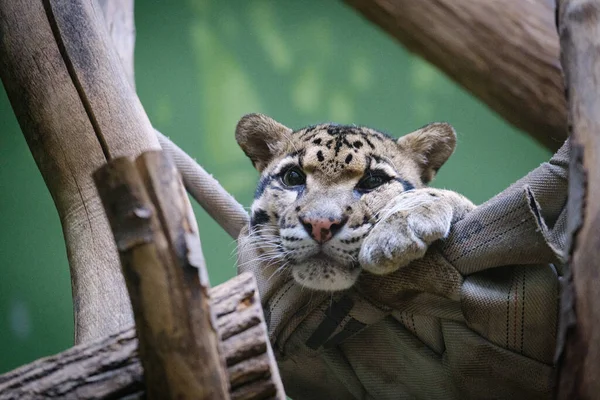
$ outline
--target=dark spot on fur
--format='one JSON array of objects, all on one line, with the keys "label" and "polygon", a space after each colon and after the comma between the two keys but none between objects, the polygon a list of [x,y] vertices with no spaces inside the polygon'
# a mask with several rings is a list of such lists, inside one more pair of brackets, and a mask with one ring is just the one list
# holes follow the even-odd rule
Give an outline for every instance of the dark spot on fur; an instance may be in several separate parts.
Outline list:
[{"label": "dark spot on fur", "polygon": [[414,185],[413,185],[409,182],[399,177],[394,179],[399,182],[403,185],[405,191],[413,190],[414,189]]},{"label": "dark spot on fur", "polygon": [[306,142],[313,140],[312,139],[318,135],[318,133],[314,133],[314,134],[309,135],[305,138],[302,140]]},{"label": "dark spot on fur", "polygon": [[346,211],[351,212],[352,211],[352,207],[351,206],[347,206],[346,209]]},{"label": "dark spot on fur", "polygon": [[313,141],[312,143],[316,145],[319,145],[321,143],[321,139],[319,138],[318,138],[314,140]]},{"label": "dark spot on fur", "polygon": [[266,211],[262,209],[257,209],[253,214],[251,220],[251,226],[262,225],[266,224],[270,221],[270,217]]},{"label": "dark spot on fur", "polygon": [[339,135],[343,128],[339,126],[331,126],[327,128],[327,130],[328,134],[333,135]]},{"label": "dark spot on fur", "polygon": [[357,149],[362,147],[363,145],[364,144],[360,141],[358,140],[353,143],[353,145],[356,149],[357,147]]},{"label": "dark spot on fur", "polygon": [[345,163],[348,164],[351,162],[353,157],[352,154],[348,154],[346,158],[345,159]]},{"label": "dark spot on fur", "polygon": [[343,140],[342,142],[341,137],[338,137],[336,141],[335,149],[335,153],[336,157],[338,155],[341,148],[343,144]]},{"label": "dark spot on fur", "polygon": [[376,155],[377,154],[369,153],[369,157],[373,159],[376,163],[381,163],[383,162],[382,158]]},{"label": "dark spot on fur", "polygon": [[320,162],[324,161],[324,157],[322,152],[319,150],[317,153],[317,157],[319,162]]},{"label": "dark spot on fur", "polygon": [[288,157],[303,156],[305,152],[305,149],[301,149],[296,151],[295,151],[288,154]]},{"label": "dark spot on fur", "polygon": [[430,196],[434,197],[438,197],[438,195],[434,193],[429,193]]},{"label": "dark spot on fur", "polygon": [[317,126],[313,126],[315,125],[293,132],[293,134],[297,133],[301,133],[300,136],[300,138],[302,138],[315,130]]},{"label": "dark spot on fur", "polygon": [[299,212],[301,209],[300,205],[299,207],[298,205],[295,209],[296,212]]},{"label": "dark spot on fur", "polygon": [[254,196],[255,199],[259,198],[263,194],[266,187],[270,184],[273,179],[273,177],[269,175],[260,178]]},{"label": "dark spot on fur", "polygon": [[325,145],[327,145],[325,146],[329,149],[331,149],[331,145],[333,142],[333,140],[328,140]]}]

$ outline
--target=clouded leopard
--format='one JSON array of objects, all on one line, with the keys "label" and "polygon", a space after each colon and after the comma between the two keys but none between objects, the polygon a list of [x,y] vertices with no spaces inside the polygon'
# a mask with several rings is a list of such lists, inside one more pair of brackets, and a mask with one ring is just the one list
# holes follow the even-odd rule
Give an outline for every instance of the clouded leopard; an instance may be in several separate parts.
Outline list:
[{"label": "clouded leopard", "polygon": [[473,202],[453,191],[430,188],[426,186],[454,151],[456,140],[454,129],[448,123],[433,123],[397,139],[367,127],[324,124],[293,130],[264,115],[250,114],[242,118],[236,127],[236,140],[261,175],[251,209],[250,238],[263,262],[279,265],[283,273],[290,273],[299,284],[312,289],[331,291],[347,289],[355,283],[363,269],[374,274],[390,273],[423,256],[431,243],[447,236],[452,223],[474,208]]}]

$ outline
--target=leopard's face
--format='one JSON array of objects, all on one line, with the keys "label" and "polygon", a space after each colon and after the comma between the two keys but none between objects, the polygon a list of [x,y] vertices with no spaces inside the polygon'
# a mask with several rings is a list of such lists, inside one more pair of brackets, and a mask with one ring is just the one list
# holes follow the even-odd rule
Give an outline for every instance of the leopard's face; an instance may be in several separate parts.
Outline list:
[{"label": "leopard's face", "polygon": [[312,289],[332,291],[347,289],[355,283],[361,271],[358,256],[363,241],[377,221],[381,218],[380,211],[399,193],[424,186],[437,170],[452,152],[455,140],[454,131],[446,124],[435,124],[397,140],[369,128],[324,124],[293,131],[265,116],[253,114],[244,117],[237,126],[236,137],[239,143],[261,174],[251,211],[250,234],[252,245],[256,246],[262,262],[277,264],[284,273],[289,272],[298,283]]}]

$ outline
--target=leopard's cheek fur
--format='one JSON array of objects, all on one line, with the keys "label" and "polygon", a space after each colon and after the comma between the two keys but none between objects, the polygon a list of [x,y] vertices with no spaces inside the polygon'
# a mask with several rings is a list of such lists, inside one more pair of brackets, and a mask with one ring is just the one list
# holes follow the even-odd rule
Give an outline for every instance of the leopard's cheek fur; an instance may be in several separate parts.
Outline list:
[{"label": "leopard's cheek fur", "polygon": [[257,248],[259,255],[266,261],[271,262],[282,263],[286,261],[286,252],[281,239],[281,222],[285,220],[285,211],[289,204],[294,202],[297,196],[294,192],[289,192],[281,190],[275,185],[275,189],[268,188],[257,197],[253,203],[251,209],[250,234],[251,232],[253,246]]}]

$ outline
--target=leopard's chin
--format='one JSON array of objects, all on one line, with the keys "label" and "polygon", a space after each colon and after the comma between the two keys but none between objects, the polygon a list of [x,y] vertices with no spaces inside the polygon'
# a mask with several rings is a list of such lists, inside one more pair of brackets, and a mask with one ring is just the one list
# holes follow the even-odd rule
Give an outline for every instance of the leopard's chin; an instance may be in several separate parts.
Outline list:
[{"label": "leopard's chin", "polygon": [[353,286],[359,276],[361,269],[357,263],[346,265],[342,264],[320,253],[292,266],[292,276],[298,284],[310,289],[328,292],[346,290]]}]

